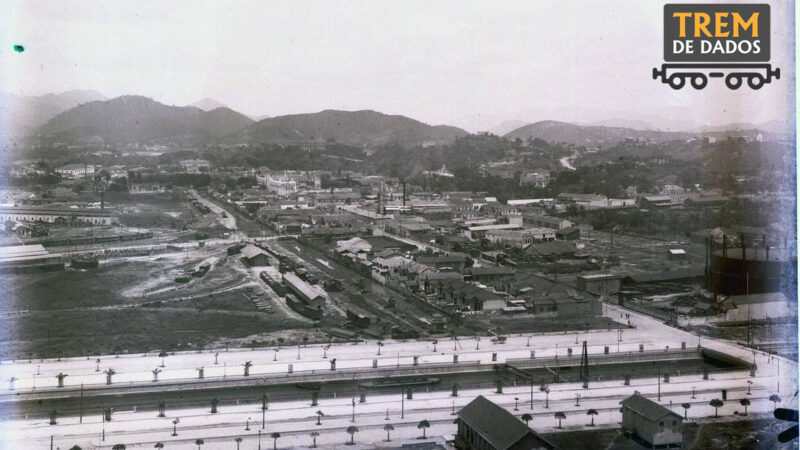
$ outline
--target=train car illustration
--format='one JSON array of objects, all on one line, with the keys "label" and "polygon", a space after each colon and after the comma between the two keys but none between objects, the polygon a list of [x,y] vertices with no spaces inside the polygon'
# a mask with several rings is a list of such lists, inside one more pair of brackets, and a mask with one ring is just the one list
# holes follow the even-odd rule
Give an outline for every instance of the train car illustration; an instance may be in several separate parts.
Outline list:
[{"label": "train car illustration", "polygon": [[772,64],[738,64],[668,63],[661,65],[661,68],[655,67],[652,72],[653,79],[658,80],[676,90],[680,90],[688,83],[694,88],[700,90],[707,86],[709,78],[723,78],[727,87],[733,90],[739,89],[745,82],[751,89],[758,90],[775,79],[780,79],[780,68],[772,68]]}]

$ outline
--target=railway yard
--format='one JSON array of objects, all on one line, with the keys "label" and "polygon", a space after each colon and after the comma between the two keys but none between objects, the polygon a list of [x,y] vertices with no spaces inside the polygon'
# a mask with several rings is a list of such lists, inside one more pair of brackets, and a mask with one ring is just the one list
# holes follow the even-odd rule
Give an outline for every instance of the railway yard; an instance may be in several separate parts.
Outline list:
[{"label": "railway yard", "polygon": [[[531,428],[564,448],[595,448],[580,443],[604,440],[610,448],[635,448],[612,432],[621,422],[619,401],[637,392],[686,417],[685,432],[701,448],[714,428],[744,417],[742,399],[748,399],[749,414],[767,429],[776,427],[770,413],[777,406],[796,408],[796,352],[781,340],[760,350],[742,343],[742,324],[732,323],[724,334],[711,322],[684,328],[655,306],[674,296],[705,296],[695,283],[639,285],[639,298],[624,306],[606,291],[588,293],[579,288],[580,274],[549,274],[518,268],[513,275],[481,254],[464,273],[471,277],[496,272],[507,278],[452,282],[451,267],[423,268],[418,262],[460,264],[431,252],[436,246],[386,233],[363,238],[373,246],[392,246],[373,261],[377,266],[398,257],[406,262],[397,273],[413,266],[427,275],[403,284],[383,282],[379,270],[343,257],[338,249],[349,241],[276,231],[217,198],[187,190],[151,211],[135,204],[126,207],[129,225],[143,225],[135,217],[149,217],[148,234],[131,241],[82,237],[50,242],[46,249],[64,254],[68,261],[94,261],[86,268],[71,263],[61,271],[5,274],[0,278],[8,295],[0,317],[0,327],[6,330],[0,343],[0,432],[5,438],[0,448],[152,448],[156,445],[179,449],[232,447],[333,448],[352,442],[353,448],[453,447],[455,414],[480,394],[520,419],[526,413]],[[659,255],[673,243],[598,232],[580,244],[583,252],[608,255],[604,262],[581,260],[581,264],[653,270],[664,263]],[[525,295],[532,289],[547,298],[544,309],[534,295],[524,308],[508,294]],[[553,304],[589,309],[570,314],[553,314]],[[703,247],[687,244],[690,263],[696,264]],[[479,309],[477,299],[487,304],[502,302],[505,307],[488,312]],[[755,336],[772,337],[774,321],[767,321],[768,334],[755,326]],[[553,418],[557,411],[567,417],[564,425]],[[454,288],[478,297],[456,297]],[[708,402],[721,398],[724,405],[715,409]]]}]

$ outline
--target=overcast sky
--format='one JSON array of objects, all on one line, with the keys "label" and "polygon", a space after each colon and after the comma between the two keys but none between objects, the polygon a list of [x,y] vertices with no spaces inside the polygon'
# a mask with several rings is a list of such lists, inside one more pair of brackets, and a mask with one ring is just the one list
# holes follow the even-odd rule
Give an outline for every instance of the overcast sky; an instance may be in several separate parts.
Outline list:
[{"label": "overcast sky", "polygon": [[[233,2],[173,1],[21,1],[12,1],[0,20],[0,91],[30,96],[76,89],[94,89],[110,97],[126,94],[142,94],[167,104],[184,105],[209,96],[247,115],[278,115],[334,109],[368,109],[409,116],[432,124],[445,123],[466,127],[472,131],[489,128],[502,121],[555,119],[588,122],[614,118],[646,120],[656,126],[714,124],[784,120],[793,117],[794,93],[793,2],[772,2],[772,64],[781,67],[782,79],[755,92],[747,88],[730,92],[718,78],[701,91],[686,88],[677,92],[651,78],[652,68],[662,63],[662,2],[654,1],[363,1],[237,1]],[[13,44],[25,45],[25,53],[13,52]]]}]

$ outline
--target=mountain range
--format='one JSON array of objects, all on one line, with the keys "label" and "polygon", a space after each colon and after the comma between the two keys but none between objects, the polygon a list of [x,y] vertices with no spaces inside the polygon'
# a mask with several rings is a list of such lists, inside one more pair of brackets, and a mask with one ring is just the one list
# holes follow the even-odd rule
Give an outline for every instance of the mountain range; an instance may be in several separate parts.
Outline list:
[{"label": "mountain range", "polygon": [[[445,125],[432,126],[405,116],[385,114],[371,110],[351,111],[327,110],[316,113],[287,115],[254,120],[227,107],[215,100],[206,98],[187,106],[169,106],[143,96],[123,96],[107,100],[102,94],[94,91],[70,91],[60,94],[51,94],[39,97],[28,97],[0,94],[0,110],[7,126],[0,127],[0,142],[27,142],[80,144],[151,143],[173,143],[191,145],[218,144],[226,145],[272,143],[289,143],[320,139],[361,146],[373,146],[394,143],[409,147],[429,142],[440,144],[452,142],[456,137],[468,134],[463,129]],[[591,124],[579,124],[549,120],[531,123],[516,120],[503,122],[491,129],[492,133],[512,139],[538,138],[550,142],[592,147],[606,148],[628,138],[662,142],[701,136],[748,136],[753,137],[763,133],[765,137],[785,136],[789,127],[780,121],[757,126],[746,122],[722,127],[708,127],[685,131],[661,131],[640,120],[609,119]]]},{"label": "mountain range", "polygon": [[41,96],[19,96],[0,92],[0,117],[2,117],[2,126],[0,126],[0,142],[12,142],[19,141],[60,113],[84,103],[105,100],[105,96],[98,92],[91,90],[75,90],[57,94],[49,94]]},{"label": "mountain range", "polygon": [[217,139],[241,129],[253,122],[251,119],[228,108],[217,108],[211,111],[206,111],[190,106],[186,107],[168,106],[143,96],[124,96],[105,101],[99,101],[83,104],[57,115],[37,130],[36,137],[41,141],[78,144],[134,142],[171,142],[185,144],[190,144]]},{"label": "mountain range", "polygon": [[325,110],[318,113],[289,115],[264,119],[253,124],[227,139],[230,143],[276,143],[299,140],[314,139],[333,139],[337,142],[354,145],[377,145],[397,143],[405,147],[420,145],[427,141],[432,141],[438,144],[451,142],[457,137],[468,133],[459,128],[444,125],[432,126],[404,116],[384,114],[370,110],[354,111]]},{"label": "mountain range", "polygon": [[621,127],[613,127],[597,125],[580,125],[571,123],[555,121],[542,121],[519,127],[503,136],[511,139],[522,138],[520,139],[537,138],[550,142],[571,144],[590,147],[608,147],[629,138],[636,139],[646,139],[661,142],[679,139],[686,139],[692,137],[694,133],[650,130],[643,130]]}]

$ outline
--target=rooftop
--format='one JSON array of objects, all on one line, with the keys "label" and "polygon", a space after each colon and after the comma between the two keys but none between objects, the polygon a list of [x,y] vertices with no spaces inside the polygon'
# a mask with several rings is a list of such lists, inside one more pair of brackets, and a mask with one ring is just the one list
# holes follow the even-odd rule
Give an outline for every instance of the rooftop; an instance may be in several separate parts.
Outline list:
[{"label": "rooftop", "polygon": [[514,415],[482,396],[478,396],[457,413],[459,420],[481,436],[492,448],[499,450],[509,449],[527,435],[531,434],[544,444],[547,449],[556,447],[539,436],[530,428]]},{"label": "rooftop", "polygon": [[673,416],[682,419],[682,416],[657,403],[638,394],[635,394],[620,402],[623,406],[632,410],[651,421],[657,421],[666,416]]}]

